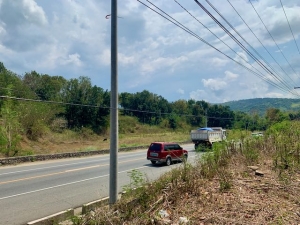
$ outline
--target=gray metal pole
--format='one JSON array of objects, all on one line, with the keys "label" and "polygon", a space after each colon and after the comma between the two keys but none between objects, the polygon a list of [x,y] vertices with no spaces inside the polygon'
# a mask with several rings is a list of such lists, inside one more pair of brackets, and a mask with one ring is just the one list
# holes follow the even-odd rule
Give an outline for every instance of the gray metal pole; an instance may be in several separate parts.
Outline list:
[{"label": "gray metal pole", "polygon": [[110,103],[111,107],[110,114],[110,170],[109,177],[110,175],[109,190],[109,204],[113,204],[116,203],[118,197],[117,188],[117,180],[118,168],[117,170],[118,162],[118,67],[118,61],[117,56],[118,52],[117,45],[117,0],[112,0],[111,3],[111,94]]}]

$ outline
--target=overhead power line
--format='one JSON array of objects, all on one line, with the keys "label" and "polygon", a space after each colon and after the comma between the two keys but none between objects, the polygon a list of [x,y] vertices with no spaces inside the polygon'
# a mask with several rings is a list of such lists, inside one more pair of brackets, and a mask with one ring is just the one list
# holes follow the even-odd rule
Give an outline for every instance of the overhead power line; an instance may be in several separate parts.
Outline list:
[{"label": "overhead power line", "polygon": [[[219,26],[243,49],[254,61],[260,65],[262,69],[263,69],[273,77],[279,82],[283,84],[289,90],[293,90],[292,86],[296,86],[294,85],[289,86],[286,82],[286,81],[282,79],[279,75],[276,75],[267,67],[253,54],[229,31],[222,23],[218,20],[197,0],[194,1],[217,23],[218,27]],[[265,63],[272,69],[272,68],[266,61],[255,49],[242,35],[238,32],[226,18],[211,4],[209,0],[205,0],[214,10],[236,33],[243,40],[263,61]],[[289,77],[291,81],[293,80]]]},{"label": "overhead power line", "polygon": [[[111,107],[100,106],[96,105],[85,104],[73,103],[69,103],[54,101],[38,100],[36,99],[20,98],[8,96],[0,96],[0,98],[4,99],[8,99],[20,101],[31,102],[45,103],[52,104],[66,105],[77,106],[86,107],[97,108],[110,109],[111,111]],[[127,108],[123,108],[119,107],[118,109],[124,111],[137,112],[151,114],[168,115],[175,114],[173,113],[166,113],[143,110],[131,109]],[[177,114],[175,115],[186,117],[208,117],[205,115],[195,115],[181,114]],[[221,119],[228,120],[233,119],[235,118],[215,117],[209,117],[207,118],[216,119]]]},{"label": "overhead power line", "polygon": [[225,45],[232,51],[240,58],[251,67],[259,73],[260,73],[262,77],[264,76],[259,70],[252,65],[243,57],[237,52],[226,43],[214,33],[206,26],[193,15],[184,7],[178,2],[179,1],[173,0],[183,9],[192,17],[199,23],[204,27],[213,35],[220,41]]},{"label": "overhead power line", "polygon": [[291,32],[294,40],[299,53],[300,53],[300,52],[299,48],[295,39],[295,37],[293,33],[292,29],[287,16],[283,5],[281,0],[280,1],[281,5],[286,18],[288,24]]},{"label": "overhead power line", "polygon": [[249,1],[252,7],[256,13],[260,20],[264,26],[265,28],[268,32],[273,41],[284,58],[290,67],[296,75],[297,75],[297,74],[287,59],[283,52],[278,45],[270,32],[263,21],[259,14],[252,3],[252,1],[251,0]]},{"label": "overhead power line", "polygon": [[70,103],[55,101],[44,100],[34,99],[22,98],[7,96],[0,96],[0,98],[4,98],[9,99],[22,101],[29,102],[37,102],[42,103],[57,104],[64,105],[79,106],[86,107],[99,108],[110,109],[110,107],[101,106],[97,105],[84,104],[76,103]]},{"label": "overhead power line", "polygon": [[[290,77],[287,73],[281,66],[278,62],[268,50],[257,36],[246,22],[240,14],[232,4],[229,0],[227,0],[227,1],[235,11],[244,23],[255,37],[259,42],[261,45],[266,51],[269,55],[281,69],[283,72],[284,73],[289,77]],[[269,66],[271,67],[270,64]],[[274,72],[274,69],[273,70]]]},{"label": "overhead power line", "polygon": [[188,28],[182,24],[165,12],[158,7],[154,5],[154,4],[147,0],[147,2],[148,2],[169,17],[170,18],[168,18],[161,13],[150,7],[150,6],[139,0],[136,1],[140,2],[143,5],[151,10],[164,18],[175,25],[188,33],[201,41],[217,51],[225,56],[229,59],[233,61],[241,66],[250,72],[254,74],[264,80],[271,85],[285,92],[290,93],[296,95],[289,90],[290,89],[285,89],[280,86],[272,81],[267,79],[267,78],[256,72],[247,67],[234,59],[223,52],[200,37]]}]

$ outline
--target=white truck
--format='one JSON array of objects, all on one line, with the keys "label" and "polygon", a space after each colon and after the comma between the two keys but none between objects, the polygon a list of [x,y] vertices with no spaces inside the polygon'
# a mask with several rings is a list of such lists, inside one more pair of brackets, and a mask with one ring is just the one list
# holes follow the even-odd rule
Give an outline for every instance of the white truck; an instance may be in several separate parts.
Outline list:
[{"label": "white truck", "polygon": [[210,127],[203,127],[205,128],[200,128],[196,130],[192,130],[190,135],[191,137],[192,142],[195,144],[195,149],[197,149],[199,145],[202,145],[208,147],[212,147],[213,143],[215,142],[219,142],[225,140],[226,140],[226,130],[225,130],[220,127],[214,127],[208,128]]}]

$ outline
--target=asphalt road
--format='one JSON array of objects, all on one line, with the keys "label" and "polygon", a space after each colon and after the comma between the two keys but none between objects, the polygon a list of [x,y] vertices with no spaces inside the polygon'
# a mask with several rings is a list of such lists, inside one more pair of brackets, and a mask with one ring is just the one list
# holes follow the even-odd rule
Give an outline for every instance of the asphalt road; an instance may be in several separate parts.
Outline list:
[{"label": "asphalt road", "polygon": [[[105,197],[109,196],[109,155],[102,155],[90,157],[66,159],[51,161],[30,163],[13,166],[8,166],[0,168],[0,225],[17,225],[22,224],[71,208],[76,208],[81,206],[86,203]],[[144,174],[149,181],[156,179],[162,174],[179,165],[182,163],[171,165],[170,167],[162,165],[152,165],[146,158],[146,149],[140,150],[118,154],[118,192],[121,192],[124,186],[130,183],[130,178],[128,172],[133,169],[137,169]],[[194,145],[181,145],[189,151],[189,156],[188,161],[191,162],[195,159]]]}]

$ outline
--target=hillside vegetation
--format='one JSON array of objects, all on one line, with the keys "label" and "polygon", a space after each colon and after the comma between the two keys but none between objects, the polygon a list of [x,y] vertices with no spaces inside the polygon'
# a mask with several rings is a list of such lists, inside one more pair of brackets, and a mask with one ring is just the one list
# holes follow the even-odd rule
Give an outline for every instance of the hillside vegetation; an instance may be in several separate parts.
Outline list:
[{"label": "hillside vegetation", "polygon": [[[32,140],[24,136],[20,136],[19,145],[19,150],[18,155],[54,154],[56,153],[73,152],[88,151],[104,149],[110,149],[110,139],[108,133],[98,134],[87,128],[77,131],[66,129],[61,132],[54,132],[50,129],[46,129],[44,134],[36,140]],[[142,146],[146,146],[155,141],[172,141],[185,142],[190,140],[189,133],[189,127],[184,130],[179,130],[175,131],[172,129],[161,128],[156,126],[152,126],[144,124],[140,124],[136,118],[125,116],[120,116],[119,121],[119,127],[120,131],[119,138],[119,148]],[[6,155],[0,153],[0,158]]]},{"label": "hillside vegetation", "polygon": [[[47,74],[40,74],[36,71],[26,72],[22,77],[6,69],[4,65],[0,62],[0,157],[10,157],[26,155],[54,153],[68,150],[77,151],[104,148],[108,148],[110,125],[110,92],[92,84],[90,78],[86,77],[73,78],[68,80],[61,76],[51,76]],[[249,114],[241,111],[234,111],[228,106],[211,104],[202,100],[178,100],[174,102],[169,102],[163,97],[143,89],[143,92],[131,93],[119,93],[119,127],[120,141],[125,136],[145,135],[153,133],[185,133],[188,137],[188,132],[192,129],[205,126],[214,127],[222,127],[228,130],[235,129],[241,129],[253,131],[264,131],[273,124],[283,121],[292,121],[300,118],[300,112],[289,112],[281,111],[280,107],[267,109],[263,116],[253,111]],[[99,141],[106,139],[105,144]],[[128,144],[121,142],[121,146]],[[138,137],[135,141],[139,144]]]},{"label": "hillside vegetation", "polygon": [[300,110],[300,101],[299,99],[279,98],[256,98],[252,99],[248,99],[233,101],[226,102],[221,104],[222,105],[229,106],[231,110],[236,111],[241,111],[249,114],[253,113],[257,113],[261,116],[265,115],[265,114],[269,108],[274,108],[278,109],[282,111],[291,112],[296,112]]},{"label": "hillside vegetation", "polygon": [[[226,128],[229,133],[229,141],[218,145],[191,164],[187,163],[180,164],[178,168],[151,184],[137,169],[128,174],[133,182],[124,188],[126,193],[117,204],[109,208],[101,208],[82,217],[73,217],[71,224],[177,224],[181,223],[196,224],[299,224],[300,212],[300,179],[299,175],[300,153],[300,125],[298,121],[300,117],[300,111],[288,111],[287,100],[281,105],[277,104],[271,99],[266,99],[270,104],[265,106],[264,113],[260,113],[261,107],[257,101],[247,113],[243,110],[247,104],[243,101],[237,111],[227,105],[218,105],[192,99],[169,102],[162,97],[146,90],[136,93],[119,93],[119,147],[146,145],[154,141],[188,141],[190,129],[206,126]],[[0,62],[0,157],[10,157],[23,155],[42,154],[71,151],[85,151],[109,148],[110,140],[109,134],[110,126],[110,92],[92,84],[88,76],[68,80],[60,76],[52,76],[31,71],[20,76],[9,70]],[[250,138],[251,131],[264,131],[263,138]],[[294,102],[295,110],[299,106]]]}]

